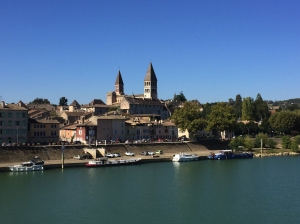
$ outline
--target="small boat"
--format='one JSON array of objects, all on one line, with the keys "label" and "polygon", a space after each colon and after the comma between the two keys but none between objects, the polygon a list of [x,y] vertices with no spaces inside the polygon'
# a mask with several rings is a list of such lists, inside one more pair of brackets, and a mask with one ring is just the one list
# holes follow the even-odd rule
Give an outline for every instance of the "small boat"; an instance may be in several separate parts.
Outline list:
[{"label": "small boat", "polygon": [[21,164],[17,165],[9,166],[10,171],[17,172],[35,171],[42,171],[44,167],[43,168],[44,162],[43,160],[38,160],[38,157],[36,157],[30,161],[24,162]]},{"label": "small boat", "polygon": [[89,161],[86,165],[86,167],[92,167],[109,166],[123,165],[138,164],[141,160],[141,158],[131,159],[122,159],[112,160],[108,160],[107,157],[102,157],[104,158],[98,158],[94,160]]},{"label": "small boat", "polygon": [[193,161],[199,160],[199,156],[198,156],[194,154],[191,154],[181,153],[179,154],[175,154],[173,157],[172,161],[174,162],[178,162]]},{"label": "small boat", "polygon": [[238,159],[253,158],[253,153],[246,152],[236,153],[235,153],[231,150],[222,150],[218,153],[211,153],[207,158],[211,160],[216,160],[233,159]]}]

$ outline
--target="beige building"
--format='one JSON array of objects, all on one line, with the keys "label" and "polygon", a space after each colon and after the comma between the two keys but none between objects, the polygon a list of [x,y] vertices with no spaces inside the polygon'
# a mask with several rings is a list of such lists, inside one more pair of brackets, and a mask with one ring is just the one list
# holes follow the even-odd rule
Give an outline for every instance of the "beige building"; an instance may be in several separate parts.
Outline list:
[{"label": "beige building", "polygon": [[27,141],[28,113],[28,109],[24,107],[23,103],[21,101],[17,104],[6,104],[3,100],[0,104],[0,142],[1,144],[6,143],[22,143]]},{"label": "beige building", "polygon": [[113,115],[101,116],[98,118],[97,127],[97,141],[102,141],[104,140],[108,141],[113,140],[117,141],[117,140],[121,141],[125,141],[125,122],[127,119],[126,117],[119,114],[118,114]]},{"label": "beige building", "polygon": [[60,130],[60,138],[62,141],[66,141],[71,143],[72,142],[76,141],[76,136],[77,124],[70,124],[72,125],[67,125],[62,127]]},{"label": "beige building", "polygon": [[108,112],[111,107],[110,105],[106,105],[101,99],[95,99],[88,104],[86,104],[81,106],[81,110],[87,113],[89,113],[89,112],[93,114],[93,116],[99,116]]},{"label": "beige building", "polygon": [[55,143],[59,141],[60,126],[60,122],[56,120],[53,120],[48,118],[46,119],[39,119],[41,120],[33,119],[29,119],[29,134],[28,138],[30,142],[37,143]]}]

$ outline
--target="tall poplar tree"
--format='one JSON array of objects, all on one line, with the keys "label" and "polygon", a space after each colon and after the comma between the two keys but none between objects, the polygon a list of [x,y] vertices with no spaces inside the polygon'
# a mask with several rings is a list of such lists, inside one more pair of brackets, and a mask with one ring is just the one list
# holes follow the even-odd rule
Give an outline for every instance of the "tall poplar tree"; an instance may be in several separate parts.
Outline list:
[{"label": "tall poplar tree", "polygon": [[253,104],[253,99],[251,97],[247,97],[243,99],[242,108],[242,120],[252,120],[254,119],[253,114],[254,105]]},{"label": "tall poplar tree", "polygon": [[237,119],[241,118],[242,114],[242,98],[240,94],[238,94],[237,96],[236,94],[236,99],[234,103],[234,110],[236,119]]}]

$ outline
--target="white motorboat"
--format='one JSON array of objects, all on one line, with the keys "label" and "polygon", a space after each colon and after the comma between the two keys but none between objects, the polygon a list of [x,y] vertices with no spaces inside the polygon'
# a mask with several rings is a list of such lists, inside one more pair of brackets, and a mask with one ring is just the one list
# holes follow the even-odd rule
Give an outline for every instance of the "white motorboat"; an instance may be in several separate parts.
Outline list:
[{"label": "white motorboat", "polygon": [[172,161],[175,162],[179,162],[192,161],[199,160],[199,156],[198,156],[194,154],[191,154],[182,153],[178,154],[175,154],[173,157]]},{"label": "white motorboat", "polygon": [[38,156],[30,161],[26,162],[23,163],[18,165],[14,165],[9,167],[10,171],[17,172],[35,171],[42,171],[44,167],[43,168],[44,162],[45,161],[38,161]]},{"label": "white motorboat", "polygon": [[43,165],[39,165],[25,166],[22,164],[20,165],[18,165],[10,166],[10,171],[17,172],[32,171],[42,171],[43,169]]},{"label": "white motorboat", "polygon": [[112,160],[108,160],[106,157],[98,159],[89,161],[86,165],[86,167],[93,167],[106,166],[110,166],[132,164],[138,164],[141,160],[141,158],[131,159],[124,159]]}]

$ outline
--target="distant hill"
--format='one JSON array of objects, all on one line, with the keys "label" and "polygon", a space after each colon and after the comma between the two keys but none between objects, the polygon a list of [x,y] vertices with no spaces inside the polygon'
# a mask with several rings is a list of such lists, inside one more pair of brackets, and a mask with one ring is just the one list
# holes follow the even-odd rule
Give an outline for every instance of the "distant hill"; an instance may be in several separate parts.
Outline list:
[{"label": "distant hill", "polygon": [[300,106],[300,98],[297,98],[293,99],[284,100],[274,101],[267,101],[269,105],[278,106],[279,106],[283,109],[291,105],[296,104]]}]

